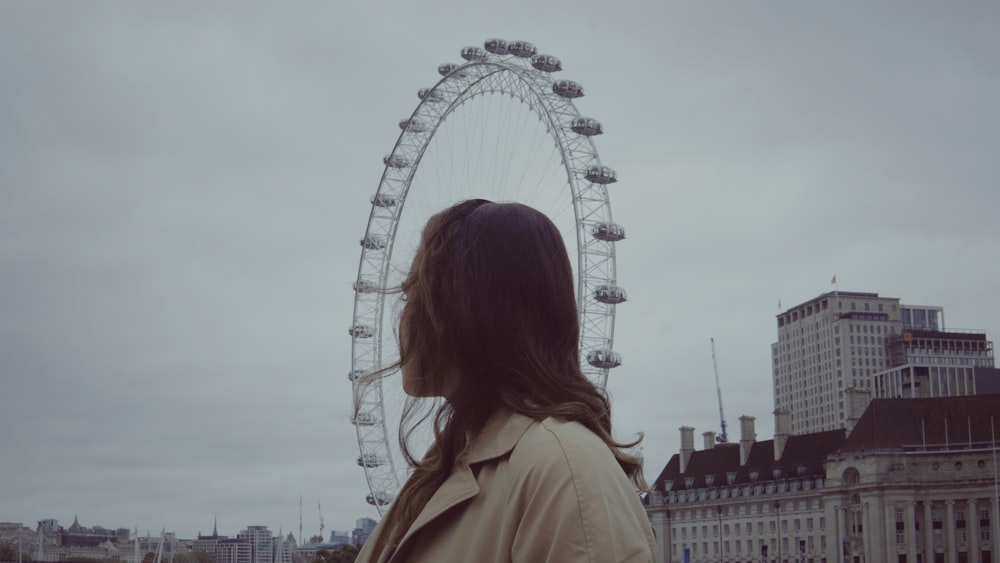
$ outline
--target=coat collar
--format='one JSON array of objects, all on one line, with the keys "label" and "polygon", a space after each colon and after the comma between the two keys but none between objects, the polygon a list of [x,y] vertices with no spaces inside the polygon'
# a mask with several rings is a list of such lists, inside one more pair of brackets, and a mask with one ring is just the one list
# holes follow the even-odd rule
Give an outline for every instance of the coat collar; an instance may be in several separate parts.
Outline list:
[{"label": "coat collar", "polygon": [[506,455],[512,450],[528,428],[535,420],[523,415],[509,411],[503,410],[492,416],[478,435],[472,439],[460,459],[461,463],[468,465],[480,463]]},{"label": "coat collar", "polygon": [[406,543],[421,529],[448,510],[477,495],[480,489],[470,465],[482,463],[505,455],[512,451],[522,436],[535,421],[529,417],[508,411],[501,411],[494,415],[458,458],[455,468],[445,481],[432,496],[398,544],[395,551],[401,553],[405,553]]}]

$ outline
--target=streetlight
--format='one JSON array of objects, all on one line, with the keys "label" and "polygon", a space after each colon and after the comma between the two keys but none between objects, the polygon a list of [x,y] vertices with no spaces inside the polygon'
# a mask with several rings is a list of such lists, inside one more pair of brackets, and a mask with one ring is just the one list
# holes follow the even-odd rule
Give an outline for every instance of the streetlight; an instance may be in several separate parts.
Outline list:
[{"label": "streetlight", "polygon": [[777,500],[774,501],[774,506],[776,513],[777,541],[777,557],[776,561],[779,563],[781,562],[781,536],[780,513],[780,502]]}]

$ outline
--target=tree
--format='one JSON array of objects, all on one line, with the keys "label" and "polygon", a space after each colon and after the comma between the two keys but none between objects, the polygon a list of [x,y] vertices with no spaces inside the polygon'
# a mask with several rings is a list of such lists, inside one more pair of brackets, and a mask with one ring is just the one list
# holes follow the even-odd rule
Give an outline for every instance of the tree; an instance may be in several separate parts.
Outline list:
[{"label": "tree", "polygon": [[354,563],[360,549],[359,546],[347,544],[340,546],[333,550],[322,549],[317,552],[311,563]]},{"label": "tree", "polygon": [[193,551],[189,553],[194,559],[196,563],[216,563],[215,559],[212,555],[207,552],[203,551]]},{"label": "tree", "polygon": [[[0,544],[0,561],[5,562],[17,562],[19,557],[18,554],[18,548],[16,544]],[[28,563],[32,560],[31,557],[32,549],[26,545],[22,545],[20,558],[24,563]]]}]

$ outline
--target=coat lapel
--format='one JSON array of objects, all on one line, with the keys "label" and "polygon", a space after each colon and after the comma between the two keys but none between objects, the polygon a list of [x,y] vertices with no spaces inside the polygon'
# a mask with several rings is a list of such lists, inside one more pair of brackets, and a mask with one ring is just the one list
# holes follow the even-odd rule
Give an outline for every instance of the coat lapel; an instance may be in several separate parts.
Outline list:
[{"label": "coat lapel", "polygon": [[527,429],[535,421],[522,415],[502,411],[496,415],[469,445],[465,453],[461,455],[455,469],[432,496],[398,544],[388,560],[389,563],[395,561],[396,554],[406,553],[405,549],[416,533],[448,510],[476,496],[479,492],[480,488],[470,466],[503,456],[510,452]]},{"label": "coat lapel", "polygon": [[[452,473],[433,495],[395,548],[394,553],[405,553],[406,545],[418,531],[448,510],[467,500],[476,496],[479,491],[479,487],[470,468],[466,465],[457,468]],[[395,560],[395,555],[389,559],[390,562]]]}]

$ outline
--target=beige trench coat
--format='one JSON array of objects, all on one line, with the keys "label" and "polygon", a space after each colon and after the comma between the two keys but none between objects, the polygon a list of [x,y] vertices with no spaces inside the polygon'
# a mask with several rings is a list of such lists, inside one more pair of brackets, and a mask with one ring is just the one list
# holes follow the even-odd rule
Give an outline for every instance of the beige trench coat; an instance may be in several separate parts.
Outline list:
[{"label": "beige trench coat", "polygon": [[[605,443],[583,425],[551,418],[540,422],[514,413],[495,416],[460,458],[455,470],[437,490],[392,553],[389,562],[481,563],[486,562],[578,562],[599,563],[652,561],[656,545],[650,524],[635,490]],[[376,529],[357,558],[358,563],[382,563],[387,554],[370,553],[381,527]]]}]

